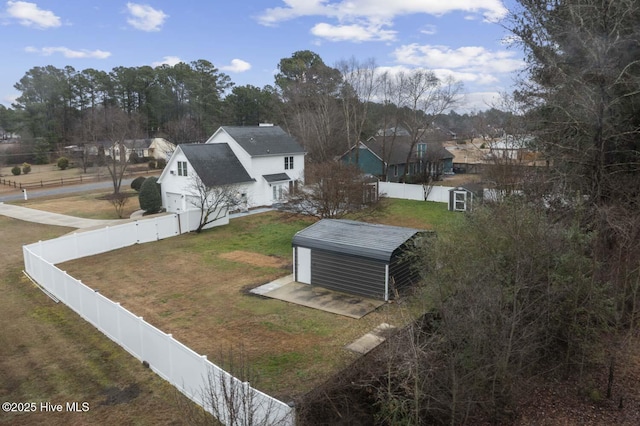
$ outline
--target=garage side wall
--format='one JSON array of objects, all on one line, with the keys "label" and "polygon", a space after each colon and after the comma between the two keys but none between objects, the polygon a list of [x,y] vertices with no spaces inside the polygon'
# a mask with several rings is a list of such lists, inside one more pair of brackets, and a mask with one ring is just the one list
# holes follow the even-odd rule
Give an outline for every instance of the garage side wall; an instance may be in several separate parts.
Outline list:
[{"label": "garage side wall", "polygon": [[329,289],[379,299],[385,299],[385,289],[386,263],[356,256],[350,256],[342,253],[338,253],[316,249],[311,249],[311,284],[320,286]]},{"label": "garage side wall", "polygon": [[408,288],[416,284],[419,280],[419,274],[405,254],[404,249],[397,249],[394,253],[392,257],[389,269],[389,298],[392,299],[396,297],[396,293],[401,293]]}]

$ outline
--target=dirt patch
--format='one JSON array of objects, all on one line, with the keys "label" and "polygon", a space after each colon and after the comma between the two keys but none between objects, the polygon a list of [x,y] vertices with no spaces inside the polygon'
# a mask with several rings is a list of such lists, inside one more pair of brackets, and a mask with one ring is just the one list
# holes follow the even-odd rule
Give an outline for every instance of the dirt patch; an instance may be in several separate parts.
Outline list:
[{"label": "dirt patch", "polygon": [[134,383],[127,386],[123,388],[114,387],[110,387],[106,389],[103,393],[105,397],[104,401],[100,404],[109,406],[127,403],[131,402],[134,399],[140,394],[140,388],[138,384]]},{"label": "dirt patch", "polygon": [[220,254],[219,257],[226,260],[248,264],[253,266],[264,267],[283,268],[289,266],[289,261],[276,256],[269,256],[257,253],[238,250]]}]

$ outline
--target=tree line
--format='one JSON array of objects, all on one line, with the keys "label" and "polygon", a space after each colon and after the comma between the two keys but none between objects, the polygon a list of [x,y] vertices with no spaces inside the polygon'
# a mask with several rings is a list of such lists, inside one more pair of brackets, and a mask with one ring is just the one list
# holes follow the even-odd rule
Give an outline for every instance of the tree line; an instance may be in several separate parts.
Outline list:
[{"label": "tree line", "polygon": [[340,61],[334,66],[327,65],[317,53],[306,50],[293,53],[291,57],[280,60],[273,84],[260,88],[252,85],[236,86],[228,76],[205,59],[172,65],[129,67],[116,67],[109,72],[93,69],[76,70],[69,65],[61,69],[50,65],[29,69],[14,87],[21,93],[10,109],[0,106],[0,126],[6,133],[17,133],[32,144],[31,153],[55,152],[64,146],[109,139],[108,123],[114,115],[125,115],[128,121],[135,123],[126,138],[149,137],[164,137],[175,143],[202,142],[221,125],[255,125],[266,122],[281,125],[304,145],[311,160],[321,162],[335,157],[381,129],[403,129],[409,133],[413,142],[418,142],[436,120],[464,135],[491,134],[500,130],[510,115],[495,108],[471,114],[458,114],[453,110],[460,105],[462,86],[458,81],[438,79],[430,70],[419,70],[395,74],[378,72],[374,59],[360,61],[354,58]]}]

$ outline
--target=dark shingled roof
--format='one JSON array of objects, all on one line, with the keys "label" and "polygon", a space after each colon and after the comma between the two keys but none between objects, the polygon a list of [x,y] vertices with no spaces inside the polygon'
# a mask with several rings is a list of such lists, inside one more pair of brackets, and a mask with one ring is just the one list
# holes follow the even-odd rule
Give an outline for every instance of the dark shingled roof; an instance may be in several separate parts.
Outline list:
[{"label": "dark shingled roof", "polygon": [[247,172],[228,145],[229,144],[183,144],[179,145],[191,165],[204,184],[208,186],[235,184],[254,181]]},{"label": "dark shingled roof", "polygon": [[295,139],[278,126],[255,126],[245,127],[223,126],[222,129],[228,133],[243,149],[253,157],[260,156],[294,154],[301,154],[305,153],[304,149],[297,143]]},{"label": "dark shingled roof", "polygon": [[276,182],[289,181],[292,179],[285,173],[277,173],[279,174],[275,174],[263,175],[263,177],[267,182],[271,183]]},{"label": "dark shingled roof", "polygon": [[394,226],[374,224],[349,220],[324,219],[296,233],[293,238],[292,245],[344,253],[350,255],[361,256],[389,262],[395,250],[415,235],[423,231],[416,229]]},{"label": "dark shingled roof", "polygon": [[[411,149],[411,139],[407,136],[397,136],[393,139],[387,135],[386,145],[387,143],[387,150],[386,155],[389,165],[405,164],[407,160],[407,156]],[[436,161],[455,158],[450,152],[439,143],[435,142],[426,142],[422,140],[418,143],[426,143],[427,147],[425,160]],[[384,138],[380,136],[374,138],[370,138],[364,144],[379,157],[384,159],[383,152],[383,145]],[[418,161],[416,151],[418,146],[414,146],[413,152],[409,161]]]}]

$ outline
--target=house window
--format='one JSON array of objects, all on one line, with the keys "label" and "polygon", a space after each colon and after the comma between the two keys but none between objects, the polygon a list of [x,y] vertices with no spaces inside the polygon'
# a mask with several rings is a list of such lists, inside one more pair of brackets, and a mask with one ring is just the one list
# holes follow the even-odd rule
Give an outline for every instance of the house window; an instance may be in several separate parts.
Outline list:
[{"label": "house window", "polygon": [[417,158],[424,158],[426,155],[427,146],[426,143],[418,143],[417,146]]},{"label": "house window", "polygon": [[294,158],[293,156],[289,156],[284,158],[284,166],[285,170],[290,170],[294,168]]},{"label": "house window", "polygon": [[393,171],[393,176],[397,177],[398,175],[398,167],[399,166],[395,165],[392,167]]},{"label": "house window", "polygon": [[179,161],[177,162],[178,166],[178,175],[181,176],[187,176],[187,162],[185,161]]}]

